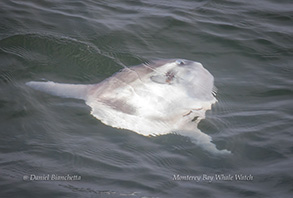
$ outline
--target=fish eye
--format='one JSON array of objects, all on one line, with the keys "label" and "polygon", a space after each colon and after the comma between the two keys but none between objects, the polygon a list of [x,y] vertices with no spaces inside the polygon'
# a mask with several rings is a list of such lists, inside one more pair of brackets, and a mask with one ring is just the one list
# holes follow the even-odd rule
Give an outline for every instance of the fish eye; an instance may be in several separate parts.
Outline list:
[{"label": "fish eye", "polygon": [[179,59],[180,60],[176,60],[176,64],[179,65],[184,65],[186,63],[184,61]]}]

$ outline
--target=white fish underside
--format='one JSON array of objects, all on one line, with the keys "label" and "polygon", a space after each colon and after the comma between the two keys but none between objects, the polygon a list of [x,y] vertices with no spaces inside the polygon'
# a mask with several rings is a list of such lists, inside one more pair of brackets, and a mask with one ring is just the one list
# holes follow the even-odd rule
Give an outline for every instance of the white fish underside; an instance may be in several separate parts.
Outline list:
[{"label": "white fish underside", "polygon": [[213,82],[213,77],[200,63],[186,60],[163,60],[149,64],[145,64],[124,69],[98,84],[86,85],[66,84],[51,82],[40,82],[32,81],[27,83],[28,86],[52,95],[68,98],[73,98],[85,100],[86,104],[91,107],[91,114],[105,124],[114,127],[130,130],[146,136],[151,135],[158,135],[170,133],[175,133],[190,137],[193,142],[207,150],[216,153],[230,153],[226,150],[218,150],[211,141],[211,137],[201,132],[197,127],[198,122],[205,117],[205,112],[210,109],[212,104],[216,102],[214,87]]}]

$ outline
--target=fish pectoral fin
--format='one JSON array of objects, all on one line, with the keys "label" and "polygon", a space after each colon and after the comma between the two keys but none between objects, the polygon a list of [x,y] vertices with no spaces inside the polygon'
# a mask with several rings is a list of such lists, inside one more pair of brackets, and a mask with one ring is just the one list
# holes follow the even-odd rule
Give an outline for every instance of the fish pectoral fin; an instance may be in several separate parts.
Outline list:
[{"label": "fish pectoral fin", "polygon": [[168,80],[167,82],[167,77],[164,75],[153,75],[155,76],[151,76],[150,78],[153,82],[161,84],[169,84]]}]

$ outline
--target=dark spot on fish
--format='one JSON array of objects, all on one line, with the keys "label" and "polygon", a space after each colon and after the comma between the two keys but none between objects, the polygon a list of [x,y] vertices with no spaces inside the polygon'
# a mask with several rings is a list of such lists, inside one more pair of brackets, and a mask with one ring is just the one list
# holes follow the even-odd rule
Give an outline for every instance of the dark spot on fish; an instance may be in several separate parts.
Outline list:
[{"label": "dark spot on fish", "polygon": [[196,116],[190,121],[195,122],[198,118],[199,116]]},{"label": "dark spot on fish", "polygon": [[166,82],[170,84],[172,80],[173,80],[175,76],[174,72],[170,71],[169,70],[166,74],[166,78],[167,76],[166,81]]}]

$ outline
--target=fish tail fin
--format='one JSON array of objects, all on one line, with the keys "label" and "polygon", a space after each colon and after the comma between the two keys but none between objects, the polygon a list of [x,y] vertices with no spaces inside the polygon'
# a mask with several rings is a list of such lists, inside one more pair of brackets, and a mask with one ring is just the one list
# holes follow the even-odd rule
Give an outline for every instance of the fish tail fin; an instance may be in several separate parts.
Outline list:
[{"label": "fish tail fin", "polygon": [[31,82],[27,82],[26,85],[36,90],[40,91],[56,96],[67,98],[83,99],[84,100],[86,99],[88,91],[91,86],[91,85],[71,84],[56,83],[51,81],[45,82],[29,81]]}]

